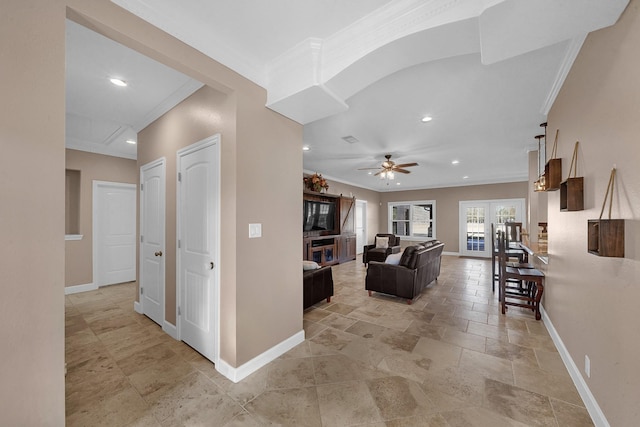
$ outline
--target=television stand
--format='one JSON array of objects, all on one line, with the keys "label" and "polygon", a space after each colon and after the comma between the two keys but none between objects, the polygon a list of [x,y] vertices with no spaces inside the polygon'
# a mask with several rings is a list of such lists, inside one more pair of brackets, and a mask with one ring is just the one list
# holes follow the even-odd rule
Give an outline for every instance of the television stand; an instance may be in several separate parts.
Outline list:
[{"label": "television stand", "polygon": [[322,236],[321,237],[309,238],[308,247],[307,259],[316,262],[322,266],[335,264],[338,262],[336,242],[336,239],[332,237]]}]

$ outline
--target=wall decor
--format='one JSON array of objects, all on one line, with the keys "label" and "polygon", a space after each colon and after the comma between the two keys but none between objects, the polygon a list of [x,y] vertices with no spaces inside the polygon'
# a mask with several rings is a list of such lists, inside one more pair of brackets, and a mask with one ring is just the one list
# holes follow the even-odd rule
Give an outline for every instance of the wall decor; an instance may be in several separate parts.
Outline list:
[{"label": "wall decor", "polygon": [[[584,177],[577,177],[577,160],[579,141],[576,141],[567,179],[560,184],[560,212],[571,211],[580,211],[584,209]],[[573,178],[571,176],[573,170]]]},{"label": "wall decor", "polygon": [[[611,172],[599,219],[595,220],[588,220],[588,252],[595,255],[605,257],[624,257],[624,245],[625,224],[623,219],[611,219],[611,216],[616,170],[615,166]],[[608,219],[601,219],[609,196],[609,212]]]}]

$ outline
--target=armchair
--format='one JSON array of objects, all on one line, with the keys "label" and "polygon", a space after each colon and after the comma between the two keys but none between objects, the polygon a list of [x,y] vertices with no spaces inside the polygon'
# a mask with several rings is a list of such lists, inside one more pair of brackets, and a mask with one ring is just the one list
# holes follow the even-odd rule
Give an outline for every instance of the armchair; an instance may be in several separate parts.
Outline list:
[{"label": "armchair", "polygon": [[[363,263],[366,265],[370,261],[384,262],[389,255],[393,253],[400,253],[401,249],[400,244],[400,237],[390,234],[380,233],[376,235],[375,244],[364,246],[363,255]],[[382,244],[384,238],[388,238],[387,245]]]}]

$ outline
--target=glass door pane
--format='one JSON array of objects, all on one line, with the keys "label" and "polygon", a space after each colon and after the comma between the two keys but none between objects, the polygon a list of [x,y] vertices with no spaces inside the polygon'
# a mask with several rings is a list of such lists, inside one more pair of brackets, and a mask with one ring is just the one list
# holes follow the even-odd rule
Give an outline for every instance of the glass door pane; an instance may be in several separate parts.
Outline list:
[{"label": "glass door pane", "polygon": [[481,202],[460,202],[460,254],[464,256],[483,257],[490,257],[491,242],[487,240],[487,217],[489,205]]}]

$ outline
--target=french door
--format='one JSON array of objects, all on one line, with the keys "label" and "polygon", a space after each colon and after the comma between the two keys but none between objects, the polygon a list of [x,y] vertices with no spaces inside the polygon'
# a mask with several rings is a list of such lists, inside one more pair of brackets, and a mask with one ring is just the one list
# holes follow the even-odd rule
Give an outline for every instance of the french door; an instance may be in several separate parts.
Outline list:
[{"label": "french door", "polygon": [[459,211],[460,236],[459,249],[459,253],[463,256],[484,257],[491,258],[491,224],[494,223],[497,229],[504,228],[504,222],[524,222],[524,211],[525,203],[524,199],[505,199],[499,200],[461,201]]}]

